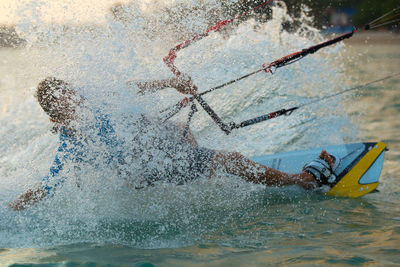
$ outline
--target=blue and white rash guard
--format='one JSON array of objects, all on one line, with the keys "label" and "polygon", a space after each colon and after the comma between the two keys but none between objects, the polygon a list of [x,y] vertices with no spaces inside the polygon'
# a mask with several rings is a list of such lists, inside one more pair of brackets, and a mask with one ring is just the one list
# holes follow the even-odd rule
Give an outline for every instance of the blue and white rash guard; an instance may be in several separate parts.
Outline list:
[{"label": "blue and white rash guard", "polygon": [[[80,168],[83,163],[92,164],[106,164],[107,168],[116,168],[120,170],[127,170],[128,176],[135,176],[131,179],[140,184],[136,188],[151,185],[155,182],[161,180],[177,184],[181,184],[199,177],[206,173],[216,151],[195,146],[186,142],[179,133],[177,126],[173,124],[161,124],[142,116],[142,119],[132,123],[132,131],[136,133],[127,142],[118,138],[107,115],[96,113],[94,126],[84,127],[86,135],[82,137],[79,133],[71,132],[63,126],[60,130],[60,144],[49,174],[43,178],[42,184],[47,193],[51,195],[64,179],[59,173],[65,168],[65,162],[72,162],[74,167]],[[135,160],[137,165],[131,166],[125,162],[125,158]]]},{"label": "blue and white rash guard", "polygon": [[123,157],[122,153],[123,141],[118,140],[109,119],[106,115],[97,112],[96,114],[94,126],[92,130],[92,137],[83,137],[70,130],[63,126],[59,129],[59,140],[60,144],[57,150],[57,153],[49,172],[42,180],[43,188],[46,190],[47,194],[53,194],[56,188],[62,183],[64,178],[61,177],[60,172],[64,169],[66,161],[70,161],[76,166],[83,162],[94,161],[95,156],[91,155],[87,155],[89,151],[89,144],[91,145],[95,144],[105,150],[103,154],[107,155],[107,163],[117,160],[121,164],[123,164]]}]

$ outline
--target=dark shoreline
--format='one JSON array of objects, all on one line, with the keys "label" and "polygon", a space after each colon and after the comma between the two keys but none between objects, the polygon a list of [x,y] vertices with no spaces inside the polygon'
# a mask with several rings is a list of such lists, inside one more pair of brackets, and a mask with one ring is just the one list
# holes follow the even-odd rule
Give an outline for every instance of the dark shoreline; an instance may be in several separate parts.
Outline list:
[{"label": "dark shoreline", "polygon": [[19,37],[16,31],[14,26],[12,26],[0,25],[0,48],[17,48],[26,46],[27,41]]}]

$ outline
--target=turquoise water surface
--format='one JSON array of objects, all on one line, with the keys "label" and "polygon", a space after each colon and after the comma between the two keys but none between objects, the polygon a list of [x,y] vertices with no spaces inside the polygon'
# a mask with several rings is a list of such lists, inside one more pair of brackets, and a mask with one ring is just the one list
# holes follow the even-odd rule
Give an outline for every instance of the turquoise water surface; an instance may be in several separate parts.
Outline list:
[{"label": "turquoise water surface", "polygon": [[[400,261],[400,112],[399,77],[372,85],[361,90],[297,111],[290,116],[277,119],[238,131],[229,136],[224,135],[202,111],[193,118],[192,129],[201,146],[237,151],[250,156],[351,142],[384,141],[388,146],[379,191],[357,199],[328,197],[294,187],[270,188],[249,184],[234,177],[225,175],[197,181],[181,186],[162,184],[139,191],[122,187],[118,177],[108,166],[88,170],[68,180],[81,180],[82,186],[78,189],[74,183],[66,183],[56,195],[25,211],[15,212],[7,206],[17,195],[36,184],[47,173],[57,147],[57,136],[51,133],[51,125],[34,98],[34,87],[44,77],[50,75],[61,77],[80,87],[90,104],[108,111],[119,126],[118,132],[130,136],[129,119],[140,111],[155,113],[182,97],[170,90],[142,98],[126,85],[126,81],[166,78],[170,75],[160,59],[167,53],[171,40],[150,39],[143,28],[134,35],[121,24],[111,22],[103,33],[81,32],[72,34],[73,38],[50,31],[49,41],[39,41],[31,36],[42,32],[25,33],[31,45],[18,49],[0,48],[0,83],[0,266],[278,266],[282,265],[319,266],[396,266]],[[385,35],[387,42],[381,43],[376,35],[362,36],[367,42],[350,42],[326,49],[286,68],[281,68],[271,77],[261,73],[205,98],[224,119],[238,121],[323,96],[397,72],[400,64],[400,43],[397,36]],[[280,16],[260,27],[254,20],[241,24],[227,36],[215,34],[181,54],[177,64],[190,73],[201,91],[258,68],[262,64],[326,38],[305,23],[303,30],[309,34],[280,32],[278,26],[282,20]],[[184,122],[187,113],[175,119]]]}]

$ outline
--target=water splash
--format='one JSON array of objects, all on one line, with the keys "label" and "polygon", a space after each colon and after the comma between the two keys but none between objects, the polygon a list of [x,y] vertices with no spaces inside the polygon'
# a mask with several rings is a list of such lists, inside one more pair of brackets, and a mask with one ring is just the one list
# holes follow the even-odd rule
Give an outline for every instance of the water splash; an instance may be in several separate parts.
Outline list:
[{"label": "water splash", "polygon": [[[254,207],[288,192],[284,190],[266,190],[261,186],[250,185],[226,174],[211,180],[203,179],[181,186],[165,183],[139,190],[126,187],[120,174],[106,164],[86,165],[79,173],[66,171],[67,180],[54,196],[26,211],[15,213],[5,206],[14,196],[31,187],[47,173],[57,146],[57,138],[49,133],[51,126],[33,98],[35,82],[48,75],[68,80],[86,99],[88,110],[100,109],[109,115],[119,139],[132,140],[136,129],[131,124],[143,112],[155,117],[159,110],[181,98],[178,93],[169,90],[141,97],[137,93],[137,89],[127,86],[127,81],[165,78],[172,76],[161,59],[173,45],[204,29],[223,15],[220,1],[181,1],[170,3],[140,1],[115,11],[119,19],[109,15],[105,26],[88,27],[42,23],[35,4],[26,5],[27,20],[16,27],[29,46],[19,56],[30,55],[35,63],[26,63],[32,76],[27,74],[14,86],[9,83],[1,83],[2,94],[17,94],[10,98],[1,98],[6,105],[2,112],[2,140],[1,175],[10,179],[1,182],[3,209],[0,223],[3,227],[1,243],[7,247],[35,247],[84,242],[113,243],[139,247],[177,247],[191,244],[221,232],[221,221],[228,225],[241,216],[251,216]],[[251,18],[221,33],[214,33],[179,53],[176,65],[191,75],[201,91],[259,68],[262,64],[303,48],[323,39],[319,31],[311,26],[312,20],[304,13],[298,18],[289,16],[283,3],[272,7],[272,19],[263,23]],[[340,60],[343,45],[337,45],[278,71],[274,75],[260,74],[214,93],[206,98],[224,120],[238,121],[325,95],[341,88],[341,82],[346,80]],[[214,148],[240,151],[247,156],[338,143],[352,138],[354,130],[346,115],[341,112],[341,98],[326,103],[311,106],[289,117],[280,118],[238,131],[228,137],[222,134],[203,111],[196,114],[192,128],[201,145]],[[284,30],[281,23],[299,21],[300,27],[294,32]],[[153,133],[143,136],[146,141],[161,133],[157,128]],[[141,165],[132,161],[132,170],[140,173]],[[102,146],[90,148],[98,153],[101,162]],[[186,115],[183,111],[174,121],[183,121]],[[302,194],[298,189],[289,188],[289,193]],[[337,133],[344,129],[349,129],[350,135]],[[161,165],[165,158],[160,154],[156,155]],[[14,136],[5,134],[14,131]]]}]

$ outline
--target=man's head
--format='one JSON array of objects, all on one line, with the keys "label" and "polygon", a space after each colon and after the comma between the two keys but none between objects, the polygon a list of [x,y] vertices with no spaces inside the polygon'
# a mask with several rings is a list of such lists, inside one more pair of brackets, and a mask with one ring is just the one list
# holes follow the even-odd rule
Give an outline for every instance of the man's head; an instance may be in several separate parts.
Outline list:
[{"label": "man's head", "polygon": [[64,124],[69,124],[69,122],[75,118],[75,111],[80,102],[79,96],[77,98],[76,92],[71,89],[69,84],[61,80],[57,79],[53,77],[48,77],[40,82],[37,87],[37,91],[36,95],[39,103],[45,112],[50,116],[50,120],[57,123]]}]

